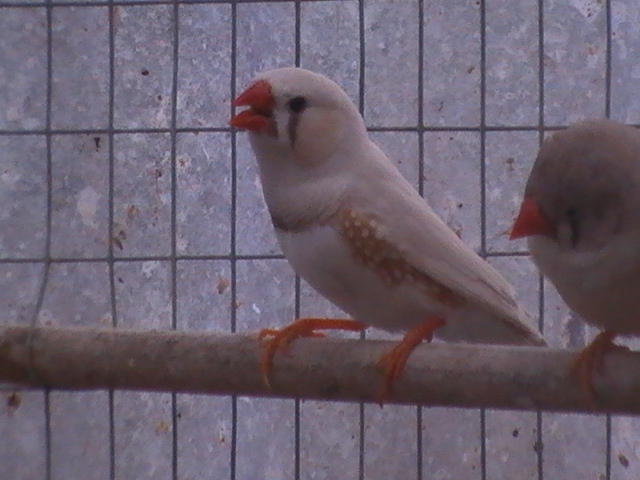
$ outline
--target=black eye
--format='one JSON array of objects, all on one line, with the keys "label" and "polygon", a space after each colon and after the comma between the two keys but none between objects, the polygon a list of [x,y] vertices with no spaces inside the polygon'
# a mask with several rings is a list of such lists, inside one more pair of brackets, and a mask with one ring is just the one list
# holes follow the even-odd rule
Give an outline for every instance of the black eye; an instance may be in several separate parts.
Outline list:
[{"label": "black eye", "polygon": [[304,97],[300,96],[296,97],[295,97],[288,101],[288,107],[292,113],[299,113],[303,111],[307,106],[307,101]]}]

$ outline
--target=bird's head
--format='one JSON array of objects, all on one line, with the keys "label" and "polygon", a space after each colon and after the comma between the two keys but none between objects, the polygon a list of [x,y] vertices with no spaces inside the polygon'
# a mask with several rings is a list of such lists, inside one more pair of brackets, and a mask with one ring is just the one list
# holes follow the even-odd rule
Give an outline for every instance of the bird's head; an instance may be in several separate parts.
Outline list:
[{"label": "bird's head", "polygon": [[596,251],[616,244],[621,232],[639,231],[636,220],[640,219],[636,201],[639,197],[637,184],[640,180],[640,136],[634,128],[604,120],[579,123],[558,133],[543,143],[535,162],[525,189],[524,199],[509,238],[531,237],[534,242],[553,245],[562,251]]},{"label": "bird's head", "polygon": [[346,94],[336,83],[324,76],[299,68],[281,68],[262,73],[252,82],[248,88],[235,99],[233,105],[237,107],[249,107],[233,117],[229,122],[231,126],[248,131],[255,149],[276,152],[280,155],[290,153],[293,158],[302,164],[316,164],[328,158],[349,137],[366,135],[364,124],[355,106]]}]

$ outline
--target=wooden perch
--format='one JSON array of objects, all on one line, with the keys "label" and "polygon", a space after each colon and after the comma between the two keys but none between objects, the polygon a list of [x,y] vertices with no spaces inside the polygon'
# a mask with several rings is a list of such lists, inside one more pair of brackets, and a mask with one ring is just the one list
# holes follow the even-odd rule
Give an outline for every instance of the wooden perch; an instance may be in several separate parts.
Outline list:
[{"label": "wooden perch", "polygon": [[[389,341],[330,339],[301,339],[294,342],[288,355],[279,352],[274,359],[273,391],[263,385],[258,366],[261,347],[255,336],[164,331],[134,331],[63,328],[29,328],[16,326],[0,328],[0,381],[36,387],[46,386],[59,389],[115,389],[239,395],[353,401],[374,401],[383,377],[375,366],[376,360],[394,344]],[[413,352],[403,375],[395,384],[389,403],[418,404],[430,406],[479,407],[500,409],[568,411],[592,413],[575,379],[568,375],[569,365],[576,352],[528,347],[496,347],[444,344],[423,344]],[[620,413],[640,413],[640,352],[613,352],[607,355],[603,372],[596,376],[595,386],[603,410]],[[34,350],[30,356],[28,340],[31,331]]]}]

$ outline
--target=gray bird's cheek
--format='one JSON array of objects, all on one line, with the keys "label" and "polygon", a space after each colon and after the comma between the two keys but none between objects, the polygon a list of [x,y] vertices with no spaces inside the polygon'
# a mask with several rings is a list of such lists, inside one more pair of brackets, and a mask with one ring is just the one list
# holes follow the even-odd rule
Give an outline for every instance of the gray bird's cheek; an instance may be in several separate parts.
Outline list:
[{"label": "gray bird's cheek", "polygon": [[[574,246],[575,233],[573,227],[567,222],[561,222],[557,225],[556,234],[556,241],[559,246],[565,249],[572,249],[575,245]],[[547,240],[552,241],[551,238]]]},{"label": "gray bird's cheek", "polygon": [[530,256],[543,275],[548,276],[552,275],[554,270],[554,265],[557,264],[561,250],[558,243],[547,237],[541,236],[531,236],[527,240]]}]

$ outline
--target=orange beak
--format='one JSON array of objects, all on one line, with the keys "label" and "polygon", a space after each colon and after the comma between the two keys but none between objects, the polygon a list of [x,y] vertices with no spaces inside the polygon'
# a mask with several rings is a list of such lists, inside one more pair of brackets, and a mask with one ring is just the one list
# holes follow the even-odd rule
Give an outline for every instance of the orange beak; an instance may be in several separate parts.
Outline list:
[{"label": "orange beak", "polygon": [[229,125],[241,129],[259,133],[267,131],[270,127],[272,111],[274,106],[274,101],[269,83],[264,80],[258,80],[251,85],[233,101],[233,107],[248,106],[250,108],[241,112],[236,115],[229,121]]},{"label": "orange beak", "polygon": [[522,203],[519,213],[510,232],[510,240],[535,235],[555,235],[555,228],[549,219],[542,213],[534,200],[530,198],[525,198]]}]

